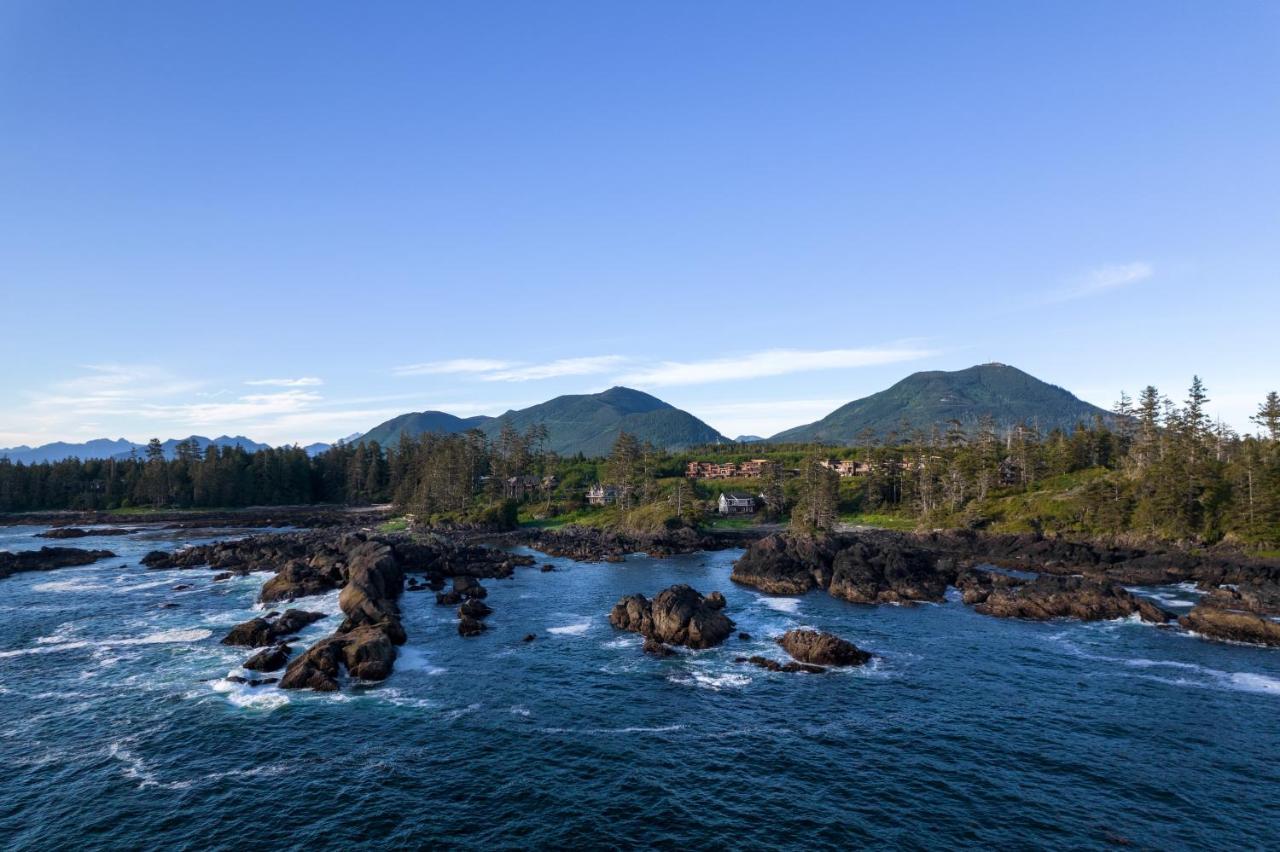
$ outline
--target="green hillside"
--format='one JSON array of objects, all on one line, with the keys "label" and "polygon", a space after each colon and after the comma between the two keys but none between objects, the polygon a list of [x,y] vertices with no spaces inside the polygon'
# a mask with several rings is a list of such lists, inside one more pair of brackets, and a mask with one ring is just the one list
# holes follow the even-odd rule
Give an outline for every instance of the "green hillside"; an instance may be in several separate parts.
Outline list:
[{"label": "green hillside", "polygon": [[480,427],[492,436],[498,435],[502,421],[508,421],[521,432],[539,424],[545,425],[549,434],[548,447],[563,456],[581,452],[587,456],[602,456],[608,453],[620,432],[625,431],[658,447],[672,449],[727,440],[722,435],[699,419],[648,394],[623,387],[615,387],[598,394],[567,395],[518,411],[510,411]]},{"label": "green hillside", "polygon": [[971,430],[983,417],[989,415],[1000,428],[1024,421],[1035,424],[1044,431],[1057,427],[1069,429],[1079,422],[1090,423],[1095,415],[1107,416],[1108,412],[1079,399],[1064,389],[1044,382],[1014,367],[992,363],[952,372],[930,371],[912,374],[888,389],[844,405],[817,422],[787,430],[772,437],[773,442],[824,442],[838,444],[851,444],[867,429],[881,439],[894,430],[901,431],[904,419],[912,428],[927,431],[934,425],[943,426],[953,418]]},{"label": "green hillside", "polygon": [[461,418],[445,412],[435,411],[427,411],[403,414],[377,425],[359,438],[359,442],[376,442],[384,447],[397,444],[402,434],[412,437],[427,433],[453,434],[481,427],[493,418],[481,416]]},{"label": "green hillside", "polygon": [[607,455],[620,432],[625,431],[658,447],[672,449],[727,440],[715,430],[689,414],[647,394],[627,388],[616,387],[598,394],[566,395],[520,410],[508,411],[499,418],[480,416],[463,419],[440,411],[403,414],[376,426],[362,437],[360,441],[375,441],[384,446],[397,444],[402,433],[413,437],[427,432],[455,433],[478,427],[491,437],[496,437],[506,421],[522,433],[541,423],[548,431],[547,447],[562,455],[571,455],[581,452],[589,457]]}]

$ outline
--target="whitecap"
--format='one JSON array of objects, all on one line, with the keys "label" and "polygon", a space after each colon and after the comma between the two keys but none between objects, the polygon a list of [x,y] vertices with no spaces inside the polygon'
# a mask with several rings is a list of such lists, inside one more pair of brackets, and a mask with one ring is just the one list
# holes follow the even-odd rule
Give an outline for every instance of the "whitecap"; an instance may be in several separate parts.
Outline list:
[{"label": "whitecap", "polygon": [[448,712],[445,715],[445,720],[452,721],[472,713],[480,709],[482,705],[479,703],[474,703],[462,708],[458,708]]},{"label": "whitecap", "polygon": [[74,641],[54,644],[44,644],[33,647],[0,651],[0,658],[8,658],[36,654],[51,653],[88,647],[92,643],[85,641]]},{"label": "whitecap", "polygon": [[667,677],[670,682],[718,691],[728,688],[738,688],[748,685],[753,679],[748,675],[732,673],[712,674],[700,672],[692,672],[688,674],[674,674]]},{"label": "whitecap", "polygon": [[92,592],[105,590],[107,586],[82,578],[42,582],[32,586],[32,591],[43,592]]},{"label": "whitecap", "polygon": [[797,612],[800,604],[800,599],[793,597],[781,597],[765,596],[761,595],[756,598],[765,606],[776,611],[789,614],[793,614]]},{"label": "whitecap", "polygon": [[584,635],[591,626],[591,620],[586,620],[572,624],[548,628],[547,632],[551,634],[560,635]]},{"label": "whitecap", "polygon": [[628,634],[602,643],[602,648],[615,649],[630,649],[643,644],[643,639],[637,634]]},{"label": "whitecap", "polygon": [[268,690],[258,687],[249,691],[232,693],[228,695],[228,701],[236,706],[248,709],[271,711],[290,703],[290,698],[280,690]]},{"label": "whitecap", "polygon": [[200,641],[209,638],[212,634],[211,630],[199,628],[192,629],[174,629],[162,631],[137,638],[115,639],[106,640],[103,644],[121,646],[159,644]]},{"label": "whitecap", "polygon": [[514,715],[525,717],[529,717],[531,715],[531,711],[526,707],[522,705],[516,705],[510,708],[510,712]]},{"label": "whitecap", "polygon": [[432,664],[421,649],[412,647],[405,647],[398,650],[395,667],[396,672],[405,671],[413,671],[420,672],[430,675],[437,675],[445,673],[447,669]]},{"label": "whitecap", "polygon": [[1227,680],[1232,687],[1241,691],[1260,693],[1280,696],[1280,679],[1249,672],[1239,672],[1230,674]]}]

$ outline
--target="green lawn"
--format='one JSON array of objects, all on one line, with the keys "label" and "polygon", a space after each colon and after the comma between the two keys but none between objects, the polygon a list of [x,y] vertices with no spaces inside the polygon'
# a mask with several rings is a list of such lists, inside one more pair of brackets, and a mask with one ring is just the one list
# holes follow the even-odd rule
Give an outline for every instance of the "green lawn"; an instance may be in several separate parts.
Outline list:
[{"label": "green lawn", "polygon": [[841,515],[839,519],[841,524],[875,527],[880,528],[901,531],[913,531],[916,527],[917,521],[913,518],[894,515],[871,513]]}]

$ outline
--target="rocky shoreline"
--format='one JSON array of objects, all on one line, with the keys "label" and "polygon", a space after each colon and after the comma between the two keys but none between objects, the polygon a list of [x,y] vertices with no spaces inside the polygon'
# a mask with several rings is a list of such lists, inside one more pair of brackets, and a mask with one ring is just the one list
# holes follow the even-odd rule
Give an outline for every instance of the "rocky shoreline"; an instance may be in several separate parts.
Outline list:
[{"label": "rocky shoreline", "polygon": [[360,680],[384,680],[393,670],[397,647],[408,640],[401,621],[398,600],[406,590],[442,589],[450,578],[455,591],[438,595],[438,602],[459,606],[459,634],[472,636],[484,629],[482,619],[492,611],[479,600],[485,593],[477,578],[510,578],[517,566],[533,566],[533,558],[439,535],[380,534],[315,530],[300,532],[263,534],[168,552],[152,551],[141,562],[150,569],[204,569],[239,575],[268,571],[274,575],[263,584],[259,597],[261,603],[279,603],[340,590],[338,603],[345,619],[336,631],[293,658],[289,636],[323,615],[294,610],[253,619],[235,627],[222,643],[259,649],[244,665],[251,670],[271,671],[286,668],[278,684],[283,689],[306,688],[329,692],[339,688],[341,673]]},{"label": "rocky shoreline", "polygon": [[[731,579],[769,594],[798,595],[818,588],[847,601],[863,604],[941,602],[949,586],[959,589],[965,602],[984,615],[1009,618],[1099,620],[1135,616],[1152,624],[1173,626],[1174,616],[1124,586],[1194,582],[1204,595],[1198,606],[1175,623],[1206,638],[1280,646],[1280,561],[1253,559],[1229,552],[1197,553],[1189,551],[1131,548],[1025,535],[984,535],[967,531],[921,535],[868,530],[860,533],[813,537],[774,534],[754,542],[734,566]],[[979,566],[1016,569],[1014,573],[986,570]]]}]

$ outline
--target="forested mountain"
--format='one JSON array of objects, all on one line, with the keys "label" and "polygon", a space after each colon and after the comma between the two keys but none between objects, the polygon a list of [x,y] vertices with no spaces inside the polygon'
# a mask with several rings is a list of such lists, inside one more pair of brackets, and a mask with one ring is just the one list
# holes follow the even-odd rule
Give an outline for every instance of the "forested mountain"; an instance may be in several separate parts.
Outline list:
[{"label": "forested mountain", "polygon": [[436,411],[427,411],[403,414],[375,426],[357,438],[360,443],[376,443],[384,447],[393,446],[399,442],[402,435],[413,438],[423,434],[456,434],[475,428],[480,428],[492,418],[483,415],[466,418],[461,418],[446,412]]},{"label": "forested mountain", "polygon": [[727,441],[720,433],[692,415],[646,393],[623,387],[615,387],[597,394],[567,395],[518,411],[510,411],[498,418],[491,419],[480,428],[492,437],[496,437],[506,422],[522,433],[540,425],[548,432],[544,447],[562,455],[572,455],[580,452],[589,457],[608,455],[620,433],[624,432],[664,450]]},{"label": "forested mountain", "polygon": [[400,415],[369,430],[361,440],[365,442],[376,442],[385,447],[395,446],[403,435],[413,438],[426,433],[454,434],[477,428],[495,439],[506,422],[522,433],[540,425],[546,428],[545,448],[563,455],[603,456],[607,454],[620,433],[624,431],[665,450],[727,440],[715,430],[695,417],[648,394],[620,386],[597,394],[566,395],[523,409],[509,411],[499,417],[478,416],[464,419],[444,412],[432,411]]},{"label": "forested mountain", "polygon": [[[28,464],[59,461],[70,458],[89,459],[127,459],[132,453],[143,454],[147,446],[143,443],[136,443],[122,439],[96,439],[81,443],[55,442],[32,448],[24,446],[0,450],[0,458],[7,457],[10,461]],[[211,443],[221,447],[240,447],[251,453],[269,447],[243,436],[221,436],[211,439],[203,436],[194,435],[181,439],[172,439],[162,442],[165,458],[174,459],[179,445],[193,442],[202,453]]]},{"label": "forested mountain", "polygon": [[949,421],[958,421],[965,430],[972,431],[988,416],[997,428],[1007,428],[1024,422],[1046,432],[1055,428],[1070,429],[1078,422],[1091,423],[1095,416],[1111,417],[1109,412],[1081,400],[1064,389],[1042,381],[1009,365],[990,363],[952,372],[932,371],[914,373],[886,390],[844,405],[817,422],[784,431],[769,439],[774,442],[820,442],[851,445],[868,437],[881,441],[893,432],[906,439],[904,432],[918,431],[927,434],[934,426],[945,429]]}]

